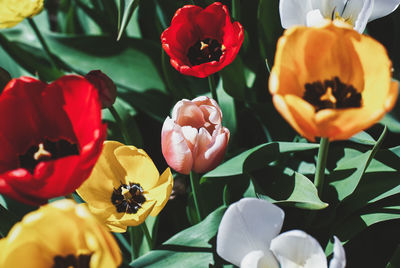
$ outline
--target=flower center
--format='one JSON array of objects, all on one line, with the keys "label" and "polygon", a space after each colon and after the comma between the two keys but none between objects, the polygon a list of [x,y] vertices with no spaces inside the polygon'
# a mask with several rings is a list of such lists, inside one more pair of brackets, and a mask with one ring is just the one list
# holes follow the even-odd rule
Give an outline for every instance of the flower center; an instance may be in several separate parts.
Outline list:
[{"label": "flower center", "polygon": [[338,77],[334,77],[333,79],[322,82],[318,81],[310,83],[305,84],[305,92],[303,98],[305,100],[314,106],[317,111],[324,109],[330,109],[353,108],[358,108],[362,106],[362,95],[351,85],[347,85],[341,82]]},{"label": "flower center", "polygon": [[29,148],[25,154],[19,156],[20,167],[26,169],[33,174],[35,168],[40,162],[44,161],[55,160],[64,157],[72,155],[79,155],[78,145],[69,142],[69,141],[61,139],[57,141],[51,141],[47,139],[45,141],[38,144],[39,145],[34,145]]},{"label": "flower center", "polygon": [[190,62],[193,66],[213,61],[219,61],[221,57],[225,50],[225,46],[214,39],[207,38],[203,40],[200,40],[190,47],[187,56]]},{"label": "flower center", "polygon": [[71,254],[64,257],[60,256],[55,256],[54,259],[54,263],[52,267],[53,268],[88,268],[90,267],[90,263],[91,255],[80,255],[77,257]]},{"label": "flower center", "polygon": [[129,185],[123,184],[117,189],[114,189],[111,198],[112,203],[113,203],[117,210],[117,212],[123,212],[131,214],[135,214],[142,206],[146,199],[143,194],[143,189],[139,184],[133,183],[129,183]]}]

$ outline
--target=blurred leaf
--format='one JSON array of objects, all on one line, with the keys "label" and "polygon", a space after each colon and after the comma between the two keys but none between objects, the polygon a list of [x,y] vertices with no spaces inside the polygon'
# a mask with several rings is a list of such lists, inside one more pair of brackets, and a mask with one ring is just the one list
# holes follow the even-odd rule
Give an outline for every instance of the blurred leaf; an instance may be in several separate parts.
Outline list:
[{"label": "blurred leaf", "polygon": [[[291,177],[294,181],[294,186],[292,191],[290,195],[287,199],[283,200],[279,200],[274,202],[275,203],[306,209],[313,210],[318,210],[326,208],[329,204],[322,202],[318,196],[317,190],[312,182],[306,177],[298,172],[294,172],[294,173]],[[284,183],[279,183],[286,188],[288,187],[288,184]],[[262,198],[266,196],[261,195],[257,195]],[[270,200],[269,196],[268,198],[264,198],[264,199]]]},{"label": "blurred leaf", "polygon": [[360,156],[344,160],[340,164],[339,162],[337,166],[334,170],[328,177],[331,182],[330,185],[336,189],[339,201],[341,201],[353,193],[359,183],[367,168],[373,158],[380,147],[383,141],[387,131],[386,126],[378,140],[375,144],[373,148]]},{"label": "blurred leaf", "polygon": [[18,220],[15,215],[14,215],[9,211],[1,205],[0,206],[0,235],[3,237],[5,237],[8,233],[11,228]]},{"label": "blurred leaf", "polygon": [[242,100],[246,100],[246,95],[249,91],[247,90],[246,83],[246,79],[244,73],[244,68],[243,63],[239,55],[237,55],[234,61],[219,72],[219,73],[222,78],[223,84],[223,88],[226,93],[236,99]]},{"label": "blurred leaf", "polygon": [[219,83],[217,87],[217,92],[219,103],[218,103],[221,109],[223,115],[222,124],[224,126],[229,129],[230,133],[230,143],[235,137],[237,127],[236,112],[236,110],[234,100],[234,99],[225,92],[222,87],[222,83]]},{"label": "blurred leaf", "polygon": [[400,244],[399,244],[392,257],[390,261],[386,267],[387,268],[393,268],[400,267]]},{"label": "blurred leaf", "polygon": [[271,67],[273,63],[275,49],[277,41],[283,31],[280,23],[279,6],[279,0],[260,0],[259,3],[258,13],[259,31],[261,51],[262,56],[267,60],[269,67]]},{"label": "blurred leaf", "polygon": [[386,114],[385,117],[379,122],[387,126],[389,130],[396,133],[400,133],[400,123],[394,116],[390,114]]},{"label": "blurred leaf", "polygon": [[151,251],[145,255],[131,262],[130,266],[135,268],[144,267],[169,267],[173,266],[180,267],[199,267],[208,266],[208,264],[213,262],[213,250],[210,241],[216,235],[219,224],[226,208],[222,207],[216,210],[206,217],[202,222],[182,231],[175,235],[164,243],[157,249]]},{"label": "blurred leaf", "polygon": [[316,149],[320,146],[318,144],[302,143],[278,142],[272,142],[270,143],[262,144],[246,151],[232,158],[220,165],[215,169],[203,175],[203,178],[219,177],[223,177],[237,175],[242,174],[245,170],[250,171],[258,169],[267,166],[267,164],[277,159],[281,154],[286,153]]},{"label": "blurred leaf", "polygon": [[38,75],[40,79],[47,81],[52,81],[58,78],[64,74],[57,69],[50,67],[52,66],[45,55],[42,50],[19,42],[14,41],[10,41],[4,36],[0,33],[0,44],[5,51],[22,67],[33,75]]},{"label": "blurred leaf", "polygon": [[376,143],[376,142],[367,132],[363,131],[360,132],[353,136],[348,140],[350,140],[354,142],[366,145],[375,145]]}]

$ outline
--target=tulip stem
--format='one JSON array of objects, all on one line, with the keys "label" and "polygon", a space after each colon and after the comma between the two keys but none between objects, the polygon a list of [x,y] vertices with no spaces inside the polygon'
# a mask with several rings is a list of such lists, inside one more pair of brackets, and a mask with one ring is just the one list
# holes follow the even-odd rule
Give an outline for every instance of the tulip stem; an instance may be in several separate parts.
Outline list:
[{"label": "tulip stem", "polygon": [[218,99],[217,95],[216,88],[215,80],[213,75],[209,75],[211,76],[208,76],[209,88],[213,99],[218,103]]},{"label": "tulip stem", "polygon": [[144,222],[140,225],[143,232],[145,236],[150,250],[154,249],[153,248],[153,243],[152,238],[149,231],[147,226],[145,222]]},{"label": "tulip stem", "polygon": [[318,191],[320,197],[321,199],[322,195],[324,184],[325,169],[327,160],[329,145],[330,143],[328,138],[321,138],[320,143],[318,154],[317,164],[315,176],[314,183]]},{"label": "tulip stem", "polygon": [[122,136],[126,145],[128,145],[132,144],[130,138],[130,137],[124,123],[123,122],[121,118],[116,110],[113,106],[108,107],[108,108],[114,118],[120,129],[121,130]]},{"label": "tulip stem", "polygon": [[57,65],[53,55],[50,50],[46,42],[36,24],[32,18],[28,18],[28,21],[35,34],[39,41],[42,47],[46,53],[52,66],[57,69],[58,69],[58,65]]},{"label": "tulip stem", "polygon": [[196,211],[198,220],[199,223],[202,219],[201,209],[199,199],[200,195],[199,193],[200,189],[199,178],[198,174],[193,171],[191,171],[190,174],[190,180],[191,184],[192,192],[193,197]]},{"label": "tulip stem", "polygon": [[232,3],[232,15],[235,20],[239,21],[240,19],[239,20],[240,14],[240,0],[233,0]]},{"label": "tulip stem", "polygon": [[135,239],[134,228],[133,226],[129,226],[128,228],[130,240],[130,247],[131,261],[132,261],[136,258],[135,247]]}]

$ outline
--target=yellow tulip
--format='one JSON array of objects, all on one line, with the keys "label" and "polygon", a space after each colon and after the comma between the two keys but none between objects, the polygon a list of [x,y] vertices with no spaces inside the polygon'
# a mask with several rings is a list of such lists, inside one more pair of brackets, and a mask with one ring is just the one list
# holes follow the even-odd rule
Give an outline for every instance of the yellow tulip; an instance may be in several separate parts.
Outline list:
[{"label": "yellow tulip", "polygon": [[[382,118],[384,114],[393,108],[398,94],[398,83],[391,80],[391,62],[384,47],[372,38],[361,34],[347,27],[339,21],[334,21],[319,27],[293,27],[285,31],[284,35],[278,40],[275,62],[270,74],[269,87],[275,107],[294,129],[309,140],[314,141],[316,137],[324,137],[330,140],[340,140],[347,139],[359,132],[371,126]],[[341,27],[334,25],[339,23]]]},{"label": "yellow tulip", "polygon": [[0,240],[0,267],[28,267],[32,268],[55,267],[86,267],[107,268],[118,267],[121,262],[121,256],[120,251],[116,242],[112,236],[98,220],[82,205],[78,205],[72,201],[63,199],[46,205],[35,211],[28,214],[18,223],[11,229],[7,237]]},{"label": "yellow tulip", "polygon": [[14,26],[19,23],[23,20],[28,17],[32,17],[42,11],[43,7],[43,0],[0,0],[0,28],[9,28]]},{"label": "yellow tulip", "polygon": [[148,215],[155,216],[162,210],[168,200],[172,190],[173,182],[173,178],[169,168],[160,176],[158,171],[152,160],[144,151],[133,146],[127,146],[121,143],[114,141],[105,141],[103,150],[89,178],[80,187],[77,192],[87,203],[90,210],[94,214],[113,232],[125,232],[128,226],[135,226],[144,222]]}]

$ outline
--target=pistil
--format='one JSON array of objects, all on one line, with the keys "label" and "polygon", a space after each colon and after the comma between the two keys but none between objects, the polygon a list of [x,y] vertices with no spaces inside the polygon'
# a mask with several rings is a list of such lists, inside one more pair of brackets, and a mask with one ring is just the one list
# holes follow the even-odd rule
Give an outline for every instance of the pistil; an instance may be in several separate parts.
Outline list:
[{"label": "pistil", "polygon": [[195,66],[204,63],[214,61],[219,61],[221,57],[225,50],[225,46],[214,39],[207,38],[203,40],[200,40],[193,45],[193,46],[189,48],[187,56],[191,65]]}]

